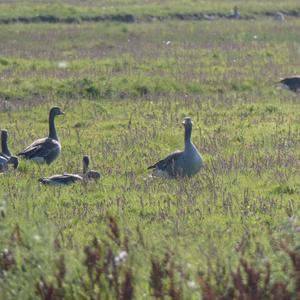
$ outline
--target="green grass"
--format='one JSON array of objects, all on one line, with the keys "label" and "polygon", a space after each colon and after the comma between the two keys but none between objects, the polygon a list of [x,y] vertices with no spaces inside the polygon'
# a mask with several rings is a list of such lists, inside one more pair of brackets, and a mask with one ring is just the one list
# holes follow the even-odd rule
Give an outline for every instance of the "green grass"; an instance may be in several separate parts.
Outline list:
[{"label": "green grass", "polygon": [[[300,21],[296,20],[280,23],[269,20],[256,21],[178,22],[172,21],[144,24],[84,24],[72,25],[52,24],[6,25],[0,27],[1,48],[0,53],[0,126],[10,132],[9,144],[13,153],[17,153],[36,138],[47,135],[48,110],[53,105],[59,105],[67,114],[63,117],[57,117],[56,123],[62,146],[62,154],[53,165],[39,167],[32,163],[21,160],[19,170],[0,175],[0,299],[39,299],[36,286],[43,276],[47,282],[55,282],[56,263],[60,255],[64,254],[67,272],[63,287],[66,299],[90,299],[94,289],[86,288],[89,281],[86,269],[84,247],[90,244],[94,237],[110,245],[115,255],[126,246],[124,241],[120,247],[108,237],[107,216],[113,216],[118,222],[122,237],[128,236],[128,258],[123,267],[133,271],[135,299],[152,299],[153,292],[149,285],[152,257],[162,258],[166,252],[171,253],[176,267],[176,281],[183,291],[184,299],[200,299],[201,289],[197,282],[197,273],[201,271],[214,287],[224,292],[241,257],[261,269],[267,262],[272,266],[271,280],[287,282],[290,292],[296,288],[289,280],[290,268],[288,256],[278,245],[284,242],[291,250],[299,247],[299,162],[300,146],[299,101],[298,96],[275,88],[274,84],[280,77],[298,73],[300,57],[298,36]],[[183,146],[183,130],[180,124],[184,116],[191,116],[194,123],[193,140],[204,157],[205,168],[193,178],[182,180],[165,180],[148,177],[147,166],[171,152]],[[38,177],[67,172],[80,172],[83,154],[91,155],[91,168],[101,171],[102,181],[57,188],[40,186]],[[5,249],[10,250],[16,263],[4,272],[3,260]],[[263,4],[274,7],[281,4],[269,1]],[[251,1],[249,5],[258,10],[257,2]],[[29,5],[27,14],[36,14]],[[226,2],[226,10],[234,4]],[[125,7],[133,12],[137,7]],[[90,11],[95,8],[77,8]],[[188,2],[196,6],[201,2]],[[116,298],[111,291],[111,300]]]},{"label": "green grass", "polygon": [[52,16],[60,20],[67,20],[71,18],[79,22],[87,18],[91,18],[99,16],[103,16],[132,15],[139,18],[150,16],[163,17],[169,17],[178,14],[213,13],[229,14],[234,6],[238,6],[242,14],[247,15],[251,15],[259,13],[275,13],[279,11],[286,13],[298,12],[300,8],[298,1],[292,0],[283,2],[278,0],[274,1],[267,0],[263,1],[254,0],[250,1],[238,1],[228,0],[224,1],[218,0],[210,1],[198,1],[192,0],[178,1],[164,1],[160,3],[156,1],[127,1],[90,1],[89,5],[76,1],[68,3],[60,3],[56,1],[36,4],[34,1],[21,1],[13,3],[4,1],[0,6],[0,20],[13,20],[19,18],[34,18],[40,16]]}]

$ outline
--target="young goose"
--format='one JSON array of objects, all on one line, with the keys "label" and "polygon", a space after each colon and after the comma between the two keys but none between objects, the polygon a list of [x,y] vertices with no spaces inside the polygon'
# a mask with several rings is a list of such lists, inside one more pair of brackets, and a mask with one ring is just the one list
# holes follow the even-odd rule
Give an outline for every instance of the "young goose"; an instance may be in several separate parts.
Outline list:
[{"label": "young goose", "polygon": [[8,164],[12,164],[14,169],[17,169],[19,164],[18,158],[14,156],[8,157],[5,155],[0,155],[0,172],[4,172],[7,171],[8,167]]},{"label": "young goose", "polygon": [[201,168],[203,164],[203,160],[198,150],[191,141],[192,125],[192,121],[190,117],[185,117],[182,123],[185,129],[184,139],[185,145],[183,151],[178,151],[171,154],[164,159],[159,161],[147,169],[154,169],[153,175],[160,177],[168,177],[166,178],[174,177],[178,177],[191,176],[197,173]]},{"label": "young goose", "polygon": [[50,177],[43,177],[39,179],[40,182],[44,184],[53,185],[67,185],[75,183],[77,181],[82,181],[83,179],[80,175],[74,174],[70,174],[66,173],[62,175],[54,175]]},{"label": "young goose", "polygon": [[280,86],[285,89],[289,90],[296,93],[300,92],[300,76],[294,76],[290,77],[284,78],[279,81]]},{"label": "young goose", "polygon": [[52,107],[49,113],[49,137],[39,139],[35,141],[23,151],[17,154],[26,159],[34,161],[38,163],[44,163],[51,164],[59,155],[61,151],[61,146],[57,135],[55,126],[54,122],[55,116],[64,114],[59,107]]},{"label": "young goose", "polygon": [[88,155],[84,155],[83,158],[83,178],[90,179],[96,179],[94,180],[100,179],[101,176],[100,173],[94,170],[88,170],[90,160]]}]

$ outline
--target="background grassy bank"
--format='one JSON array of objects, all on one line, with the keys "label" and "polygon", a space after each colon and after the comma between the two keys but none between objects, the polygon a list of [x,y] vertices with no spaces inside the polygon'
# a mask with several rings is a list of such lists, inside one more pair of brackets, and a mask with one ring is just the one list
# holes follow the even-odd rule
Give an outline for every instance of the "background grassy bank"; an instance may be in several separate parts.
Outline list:
[{"label": "background grassy bank", "polygon": [[195,18],[202,19],[203,14],[213,14],[220,17],[225,17],[231,14],[234,6],[238,6],[241,13],[242,18],[254,18],[262,16],[271,16],[279,11],[292,16],[299,16],[300,4],[295,0],[289,0],[284,2],[276,0],[271,1],[269,0],[260,1],[256,0],[246,1],[227,1],[215,0],[210,2],[206,1],[197,1],[193,0],[175,1],[139,1],[135,0],[131,1],[82,1],[78,0],[64,1],[14,1],[10,1],[4,0],[0,2],[0,22],[5,23],[24,22],[22,23],[41,22],[55,23],[59,22],[66,23],[97,22],[107,21],[131,23],[131,22],[150,21],[154,21],[171,18],[182,20],[186,19]]}]

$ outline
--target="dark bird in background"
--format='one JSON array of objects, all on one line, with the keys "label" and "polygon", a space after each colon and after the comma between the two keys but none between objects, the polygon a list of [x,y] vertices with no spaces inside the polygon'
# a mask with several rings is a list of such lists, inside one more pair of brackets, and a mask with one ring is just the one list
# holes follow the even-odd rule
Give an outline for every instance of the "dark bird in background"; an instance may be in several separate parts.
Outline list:
[{"label": "dark bird in background", "polygon": [[240,13],[237,6],[234,6],[233,11],[233,13],[227,16],[227,19],[240,19],[241,17]]},{"label": "dark bird in background", "polygon": [[296,93],[300,92],[300,76],[298,75],[296,76],[288,77],[281,79],[278,83],[280,84],[281,88],[289,90]]}]

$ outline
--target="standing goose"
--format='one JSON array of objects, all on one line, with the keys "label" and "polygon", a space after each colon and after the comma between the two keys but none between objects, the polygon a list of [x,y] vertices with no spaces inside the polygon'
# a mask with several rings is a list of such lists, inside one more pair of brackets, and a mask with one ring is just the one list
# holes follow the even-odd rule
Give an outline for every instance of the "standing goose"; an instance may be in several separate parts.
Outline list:
[{"label": "standing goose", "polygon": [[19,164],[18,158],[14,156],[8,157],[5,155],[0,154],[0,172],[4,172],[7,171],[8,168],[8,164],[12,164],[14,168],[14,169],[18,169],[17,168]]},{"label": "standing goose", "polygon": [[75,183],[77,181],[82,181],[83,179],[80,175],[76,174],[70,174],[66,173],[62,175],[54,175],[50,177],[44,177],[39,179],[40,182],[44,184],[53,185],[67,185]]},{"label": "standing goose", "polygon": [[100,173],[94,170],[90,170],[88,169],[90,160],[88,155],[84,155],[83,158],[83,178],[90,179],[96,179],[94,180],[100,179],[101,176]]},{"label": "standing goose", "polygon": [[196,174],[201,168],[203,164],[203,160],[199,152],[192,142],[191,140],[192,126],[192,121],[190,117],[185,117],[182,123],[185,129],[184,138],[185,145],[183,151],[178,151],[171,154],[164,159],[159,161],[147,169],[154,169],[153,175],[160,177],[165,177],[169,178],[176,177],[192,176]]},{"label": "standing goose", "polygon": [[51,164],[59,155],[61,151],[61,147],[56,131],[54,120],[55,116],[64,114],[59,107],[52,107],[49,113],[49,137],[39,139],[35,141],[23,151],[17,154],[26,159],[34,161],[38,163],[44,163]]},{"label": "standing goose", "polygon": [[278,82],[281,86],[282,88],[287,89],[291,91],[296,93],[300,92],[300,77],[299,75],[295,75],[297,76],[287,77],[282,79]]}]

